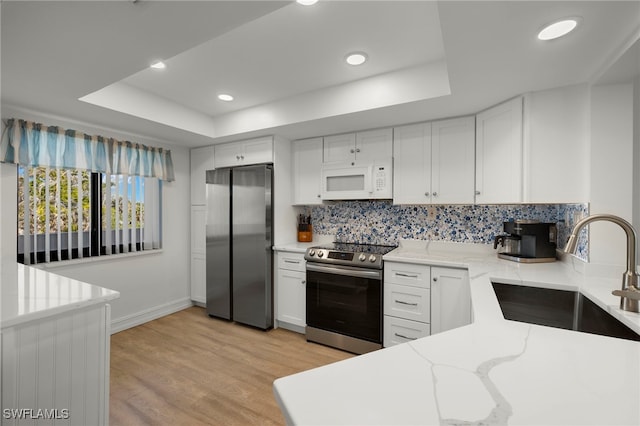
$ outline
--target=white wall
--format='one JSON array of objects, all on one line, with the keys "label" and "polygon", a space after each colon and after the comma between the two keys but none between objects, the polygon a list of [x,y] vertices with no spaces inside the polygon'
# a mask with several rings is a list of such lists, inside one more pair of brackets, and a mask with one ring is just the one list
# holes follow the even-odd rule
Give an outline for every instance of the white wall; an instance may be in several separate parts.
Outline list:
[{"label": "white wall", "polygon": [[[187,307],[191,306],[189,282],[190,278],[189,255],[190,188],[189,155],[188,149],[130,136],[129,140],[171,149],[176,178],[175,182],[163,182],[163,248],[160,252],[134,256],[104,257],[97,261],[52,263],[47,269],[51,272],[115,290],[120,292],[120,298],[112,302],[112,317],[113,331],[124,329]],[[16,166],[0,163],[0,218],[2,229],[0,236],[0,255],[14,262],[16,258],[16,237],[17,231],[16,204]],[[91,125],[76,126],[44,117],[43,122],[91,132]],[[114,135],[102,129],[93,129],[93,134],[122,138],[122,134]]]},{"label": "white wall", "polygon": [[[591,92],[591,113],[590,214],[605,213],[615,214],[631,222],[633,214],[633,129],[634,124],[633,105],[633,84],[617,84],[613,85],[593,86]],[[626,257],[626,241],[624,231],[616,225],[604,222],[598,222],[590,225],[590,263],[616,265],[625,265]]]}]

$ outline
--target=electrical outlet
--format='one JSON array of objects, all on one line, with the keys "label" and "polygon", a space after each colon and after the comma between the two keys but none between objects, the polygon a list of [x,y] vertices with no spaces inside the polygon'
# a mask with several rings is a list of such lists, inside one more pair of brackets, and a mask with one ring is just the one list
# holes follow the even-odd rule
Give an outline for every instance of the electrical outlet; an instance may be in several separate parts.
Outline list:
[{"label": "electrical outlet", "polygon": [[577,211],[573,213],[573,222],[574,224],[578,222],[583,219],[583,215],[582,212],[579,212]]}]

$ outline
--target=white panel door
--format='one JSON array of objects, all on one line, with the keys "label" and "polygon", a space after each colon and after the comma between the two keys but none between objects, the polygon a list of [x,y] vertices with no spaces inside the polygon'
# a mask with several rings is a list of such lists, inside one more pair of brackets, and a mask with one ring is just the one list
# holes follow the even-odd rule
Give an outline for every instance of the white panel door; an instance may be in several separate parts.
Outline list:
[{"label": "white panel door", "polygon": [[208,147],[195,148],[190,151],[191,169],[191,205],[202,205],[206,204],[206,171],[214,169],[214,146],[206,146]]},{"label": "white panel door", "polygon": [[293,176],[292,177],[294,194],[294,199],[293,203],[297,205],[307,205],[322,204],[321,195],[322,183],[321,172],[323,153],[323,138],[313,138],[311,139],[299,140],[292,143]]},{"label": "white panel door", "polygon": [[523,98],[519,97],[477,114],[476,119],[476,203],[482,204],[503,203],[518,203],[522,201],[522,185],[523,163],[522,157],[523,137]]},{"label": "white panel door", "polygon": [[455,119],[432,122],[431,147],[432,161],[431,202],[435,204],[474,204],[475,156],[475,117],[464,117]]},{"label": "white panel door", "polygon": [[223,144],[219,144],[214,146],[214,162],[215,168],[231,167],[236,166],[241,164],[242,156],[243,156],[242,145],[239,143],[227,143]]},{"label": "white panel door", "polygon": [[267,163],[273,162],[273,137],[269,136],[267,137],[244,141],[242,144],[243,157],[242,164],[245,165]]},{"label": "white panel door", "polygon": [[350,134],[333,135],[324,137],[323,148],[323,163],[333,163],[340,162],[355,161],[355,133],[348,133]]},{"label": "white panel door", "polygon": [[[581,203],[589,201],[589,159],[591,151],[590,136],[591,93],[588,84],[570,86],[535,92],[525,97],[524,112],[525,127],[523,160],[524,164],[523,185],[524,189],[523,200],[527,203]],[[617,148],[613,152],[621,152]]]},{"label": "white panel door", "polygon": [[191,284],[190,288],[191,296],[191,300],[202,304],[206,304],[206,254],[197,253],[192,255],[191,260]]},{"label": "white panel door", "polygon": [[393,154],[393,128],[385,128],[356,133],[355,150],[355,159],[360,163],[372,160],[391,158]]},{"label": "white panel door", "polygon": [[207,206],[192,206],[191,211],[191,266],[190,287],[191,299],[202,304],[206,304],[206,224]]},{"label": "white panel door", "polygon": [[200,253],[204,254],[206,249],[206,225],[207,206],[191,206],[191,253]]},{"label": "white panel door", "polygon": [[425,204],[431,202],[431,123],[416,124],[394,128],[393,155],[394,159],[393,178],[393,204]]},{"label": "white panel door", "polygon": [[468,270],[437,267],[431,267],[431,333],[433,334],[463,326],[471,323],[471,301],[468,272]]},{"label": "white panel door", "polygon": [[296,271],[292,270],[278,269],[277,284],[278,292],[277,296],[278,306],[277,320],[302,327],[306,326],[306,307],[305,303],[306,289],[306,272]]}]

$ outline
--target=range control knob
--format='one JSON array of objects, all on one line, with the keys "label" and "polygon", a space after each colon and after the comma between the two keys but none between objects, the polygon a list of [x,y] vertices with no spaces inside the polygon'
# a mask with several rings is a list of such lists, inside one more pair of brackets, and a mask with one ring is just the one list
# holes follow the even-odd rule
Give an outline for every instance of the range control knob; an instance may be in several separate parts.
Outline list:
[{"label": "range control knob", "polygon": [[361,253],[358,258],[358,260],[362,261],[363,263],[366,259],[366,255],[363,253]]},{"label": "range control knob", "polygon": [[314,256],[316,253],[314,249],[310,249],[308,253],[309,255],[310,256]]},{"label": "range control knob", "polygon": [[369,261],[373,263],[374,262],[376,261],[376,256],[372,255],[370,255],[369,260]]},{"label": "range control knob", "polygon": [[322,250],[320,250],[319,252],[318,250],[317,256],[321,258],[322,258],[324,254]]}]

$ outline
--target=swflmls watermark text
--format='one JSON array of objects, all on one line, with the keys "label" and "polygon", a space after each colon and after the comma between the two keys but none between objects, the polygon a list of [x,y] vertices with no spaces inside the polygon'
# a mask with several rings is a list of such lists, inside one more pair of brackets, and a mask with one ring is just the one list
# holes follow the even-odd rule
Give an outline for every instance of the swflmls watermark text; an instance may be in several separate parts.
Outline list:
[{"label": "swflmls watermark text", "polygon": [[65,420],[70,418],[70,414],[69,409],[44,409],[22,408],[12,409],[14,408],[6,408],[2,410],[2,415],[4,419],[18,419],[22,420],[26,419],[33,420],[37,419],[56,420]]}]

